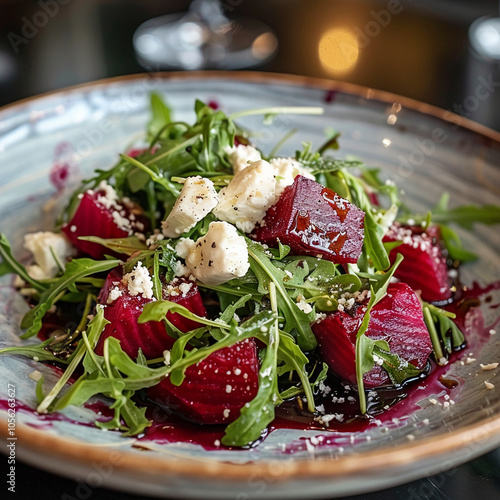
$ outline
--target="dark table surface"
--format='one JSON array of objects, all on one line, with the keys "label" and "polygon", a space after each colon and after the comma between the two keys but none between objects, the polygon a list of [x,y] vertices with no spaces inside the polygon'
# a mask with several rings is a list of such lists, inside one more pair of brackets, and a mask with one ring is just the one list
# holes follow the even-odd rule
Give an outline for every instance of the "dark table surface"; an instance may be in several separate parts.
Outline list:
[{"label": "dark table surface", "polygon": [[[388,8],[388,1],[322,0],[270,0],[247,2],[225,2],[229,6],[235,6],[236,13],[260,19],[270,25],[278,35],[280,47],[277,57],[260,69],[267,71],[290,73],[339,79],[404,95],[460,113],[500,130],[497,95],[475,107],[466,107],[480,76],[497,78],[498,67],[477,59],[470,51],[467,34],[469,25],[477,18],[484,15],[498,15],[498,2],[494,0],[439,0],[402,1],[400,11],[376,31],[373,23],[376,14]],[[0,104],[66,86],[106,77],[143,71],[136,61],[131,41],[133,32],[141,22],[162,14],[184,10],[189,2],[182,0],[172,0],[168,2],[123,0],[61,2],[57,12],[30,37],[21,38],[26,25],[41,8],[38,2],[2,0],[0,22]],[[390,489],[349,498],[371,500],[411,499],[467,499],[476,497],[485,500],[500,498],[500,448],[453,470]],[[317,39],[312,35],[335,24],[349,26],[358,33],[368,33],[357,66],[347,74],[336,74],[321,66],[317,53]],[[83,498],[77,482],[57,476],[19,462],[16,467],[17,480],[15,497],[23,499],[62,499]],[[84,498],[108,500],[146,498],[101,488],[86,488]]]}]

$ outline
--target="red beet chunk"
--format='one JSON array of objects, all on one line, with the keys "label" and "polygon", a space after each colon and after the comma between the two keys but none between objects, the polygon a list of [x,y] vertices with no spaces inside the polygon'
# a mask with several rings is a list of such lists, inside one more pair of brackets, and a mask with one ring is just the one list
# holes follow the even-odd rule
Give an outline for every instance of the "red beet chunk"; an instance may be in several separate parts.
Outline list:
[{"label": "red beet chunk", "polygon": [[401,245],[391,251],[390,256],[391,264],[395,261],[397,254],[401,253],[404,257],[394,276],[411,286],[415,290],[420,290],[422,299],[429,302],[434,301],[445,301],[451,297],[450,282],[446,260],[440,245],[440,234],[438,226],[432,226],[425,230],[421,227],[405,226],[395,223],[384,238],[383,242],[404,241]]},{"label": "red beet chunk", "polygon": [[105,254],[119,255],[101,245],[79,239],[80,236],[97,236],[103,238],[124,238],[137,231],[144,232],[146,220],[143,215],[134,213],[136,209],[119,203],[109,206],[99,201],[104,195],[104,191],[89,191],[84,194],[74,215],[70,222],[62,227],[62,230],[74,245],[80,250],[96,259],[102,259]]},{"label": "red beet chunk", "polygon": [[294,254],[303,255],[321,256],[330,261],[338,263],[356,263],[362,250],[364,231],[364,212],[331,190],[312,180],[298,175],[291,186],[286,187],[278,201],[267,211],[262,224],[253,231],[252,235],[256,240],[274,247],[279,239],[282,243],[290,246]]},{"label": "red beet chunk", "polygon": [[[390,350],[418,368],[423,369],[432,350],[432,346],[428,331],[424,322],[423,315],[418,297],[409,286],[403,283],[389,284],[387,294],[372,310],[369,326],[366,335],[372,339],[385,340],[389,343]],[[329,315],[323,320],[312,325],[313,331],[318,341],[322,357],[335,374],[351,383],[356,385],[355,358],[355,349],[356,335],[366,310],[367,299],[359,307],[355,305],[351,311],[353,315],[345,311],[337,311]],[[367,387],[374,387],[391,384],[390,378],[384,369],[376,365],[372,370],[364,375],[364,382]]]},{"label": "red beet chunk", "polygon": [[[118,339],[124,352],[134,359],[136,358],[140,347],[147,359],[162,357],[163,351],[171,349],[175,341],[167,332],[163,322],[150,321],[139,325],[138,319],[142,312],[144,305],[153,301],[140,295],[131,296],[126,285],[122,283],[121,271],[113,270],[108,276],[98,299],[99,303],[105,305],[104,317],[110,322],[105,328],[96,347],[96,352],[101,355],[105,339],[111,336]],[[196,284],[190,282],[190,289],[184,296],[181,291],[178,295],[172,296],[164,287],[163,294],[164,299],[179,303],[193,312],[205,317],[206,312]],[[187,332],[201,325],[176,314],[168,313],[167,317],[180,331]],[[122,295],[111,302],[110,293],[117,288]],[[174,292],[175,287],[170,286],[170,293]]]},{"label": "red beet chunk", "polygon": [[[162,294],[164,300],[168,300],[179,304],[185,307],[197,315],[203,317],[207,315],[205,307],[197,286],[195,283],[181,278],[175,278],[172,283],[163,288]],[[187,332],[202,326],[202,325],[192,320],[186,318],[178,313],[167,313],[167,319],[182,332]]]},{"label": "red beet chunk", "polygon": [[148,390],[148,394],[159,404],[168,407],[175,413],[197,423],[208,424],[228,423],[236,419],[239,415],[242,407],[256,396],[258,389],[258,375],[259,365],[256,345],[254,339],[247,339],[227,348],[215,352],[199,363],[186,369],[186,377],[180,386],[174,386],[168,378]]}]

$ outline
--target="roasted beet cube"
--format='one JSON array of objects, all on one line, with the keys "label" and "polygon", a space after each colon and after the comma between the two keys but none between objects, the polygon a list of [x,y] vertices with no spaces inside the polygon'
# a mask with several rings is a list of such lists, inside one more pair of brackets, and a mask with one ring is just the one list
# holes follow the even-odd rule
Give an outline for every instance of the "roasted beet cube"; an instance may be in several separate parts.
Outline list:
[{"label": "roasted beet cube", "polygon": [[[205,317],[207,313],[201,296],[198,287],[194,282],[186,280],[182,278],[175,278],[171,283],[163,287],[162,294],[164,300],[169,300],[185,307],[198,316]],[[168,313],[167,318],[172,324],[182,332],[186,332],[198,328],[202,325],[185,317],[178,313]]]},{"label": "roasted beet cube", "polygon": [[96,243],[80,240],[79,236],[95,236],[107,239],[112,238],[124,238],[136,232],[143,232],[148,222],[140,212],[139,208],[130,202],[126,204],[117,199],[113,195],[114,190],[111,191],[111,196],[104,190],[89,191],[83,194],[78,207],[70,222],[63,226],[62,230],[74,245],[80,250],[96,259],[102,259],[105,254],[118,255]]},{"label": "roasted beet cube", "polygon": [[204,360],[187,368],[185,373],[186,377],[180,386],[174,386],[168,378],[148,390],[148,395],[156,401],[159,405],[168,407],[172,412],[197,423],[208,424],[228,423],[236,419],[239,415],[242,407],[256,396],[258,388],[258,376],[259,364],[256,345],[254,339],[247,339],[229,347],[221,349],[210,355]]},{"label": "roasted beet cube", "polygon": [[[140,347],[146,357],[150,359],[163,356],[163,351],[171,349],[175,340],[169,336],[163,322],[151,321],[139,324],[138,319],[142,312],[144,305],[153,301],[140,295],[131,296],[127,285],[123,283],[121,271],[113,270],[108,276],[97,301],[105,306],[104,316],[110,323],[106,325],[97,345],[96,352],[101,355],[105,338],[112,336],[118,339],[124,352],[134,359],[136,358]],[[163,298],[180,304],[200,316],[205,316],[206,312],[196,284],[182,280],[176,280],[176,282],[163,288]],[[167,317],[181,332],[187,332],[202,325],[187,319],[178,314],[167,313]]]},{"label": "roasted beet cube", "polygon": [[[387,340],[391,351],[418,368],[423,369],[432,350],[432,346],[428,331],[425,324],[419,299],[410,287],[403,283],[389,284],[386,296],[372,309],[369,326],[366,335],[373,339]],[[313,324],[312,328],[320,347],[321,356],[335,374],[351,383],[356,385],[355,356],[356,335],[366,311],[367,298],[362,303],[353,305],[350,310],[338,311],[328,315],[325,319]],[[388,374],[381,366],[376,365],[373,369],[364,375],[364,382],[367,387],[374,387],[391,384]]]},{"label": "roasted beet cube", "polygon": [[438,226],[431,226],[425,230],[421,227],[405,226],[395,222],[382,241],[386,242],[403,241],[401,245],[393,249],[390,253],[391,264],[395,261],[397,254],[401,253],[404,258],[395,273],[395,277],[411,286],[415,291],[420,290],[422,299],[426,301],[445,301],[451,297],[450,282],[446,260],[440,244],[440,234]]},{"label": "roasted beet cube", "polygon": [[362,250],[364,231],[364,212],[329,189],[314,181],[303,176],[297,176],[293,184],[285,188],[278,201],[268,209],[262,223],[252,232],[251,236],[258,241],[273,247],[277,246],[277,241],[290,246],[293,254],[319,256],[336,263],[356,263]]}]

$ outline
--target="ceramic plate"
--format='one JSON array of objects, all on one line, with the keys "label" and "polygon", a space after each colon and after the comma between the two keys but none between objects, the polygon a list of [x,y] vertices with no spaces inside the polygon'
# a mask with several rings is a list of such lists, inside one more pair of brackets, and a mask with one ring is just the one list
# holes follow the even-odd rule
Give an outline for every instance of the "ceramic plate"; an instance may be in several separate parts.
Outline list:
[{"label": "ceramic plate", "polygon": [[[48,228],[72,186],[97,167],[108,167],[143,131],[148,119],[148,94],[153,90],[163,92],[179,120],[192,120],[194,98],[215,102],[225,112],[269,106],[324,106],[324,116],[283,116],[265,129],[259,116],[239,122],[248,129],[261,131],[255,142],[266,152],[289,130],[296,127],[300,132],[279,154],[292,156],[298,140],[321,144],[328,128],[341,131],[341,156],[353,155],[376,167],[405,190],[410,208],[423,212],[433,206],[444,189],[451,193],[451,203],[498,203],[500,184],[500,135],[449,113],[393,95],[329,81],[255,73],[179,73],[121,78],[64,90],[9,106],[0,112],[0,229],[7,234],[17,255],[26,258],[21,239],[26,232]],[[113,432],[103,432],[88,424],[94,420],[98,401],[85,408],[71,407],[56,416],[40,416],[32,411],[35,406],[35,382],[27,376],[36,368],[44,373],[48,383],[57,377],[52,370],[21,357],[0,356],[2,419],[6,420],[5,401],[9,398],[8,389],[15,388],[17,457],[40,468],[86,481],[147,495],[193,498],[309,498],[350,494],[391,486],[451,468],[500,445],[500,370],[482,371],[479,363],[500,362],[500,334],[492,334],[500,321],[499,289],[491,289],[467,316],[469,345],[441,374],[459,383],[451,390],[437,383],[432,395],[416,386],[410,396],[396,406],[398,414],[387,412],[362,432],[275,430],[260,446],[247,450],[206,450],[194,443],[170,443],[124,438]],[[479,227],[472,233],[460,232],[465,244],[481,256],[480,261],[463,269],[462,281],[471,288],[476,281],[480,287],[500,279],[500,237],[497,229]],[[0,346],[19,344],[19,319],[27,307],[12,287],[10,276],[0,281]],[[484,381],[498,386],[487,391]],[[7,423],[2,423],[2,434],[7,434]]]}]

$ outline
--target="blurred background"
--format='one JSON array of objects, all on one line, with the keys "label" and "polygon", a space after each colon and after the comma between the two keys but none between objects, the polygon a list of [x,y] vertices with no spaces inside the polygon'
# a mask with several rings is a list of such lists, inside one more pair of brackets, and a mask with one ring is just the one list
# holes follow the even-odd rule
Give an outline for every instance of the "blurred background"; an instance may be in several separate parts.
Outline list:
[{"label": "blurred background", "polygon": [[[179,0],[0,0],[0,104],[67,86],[102,78],[151,70],[203,68],[254,69],[336,79],[396,93],[448,109],[500,130],[500,114],[496,112],[500,103],[500,28],[495,19],[499,14],[498,0],[223,0],[219,2],[203,0],[187,1]],[[171,16],[150,23],[137,31],[144,22],[166,15]],[[190,10],[189,16],[175,15]],[[178,30],[178,23],[184,23],[183,30]]]}]

